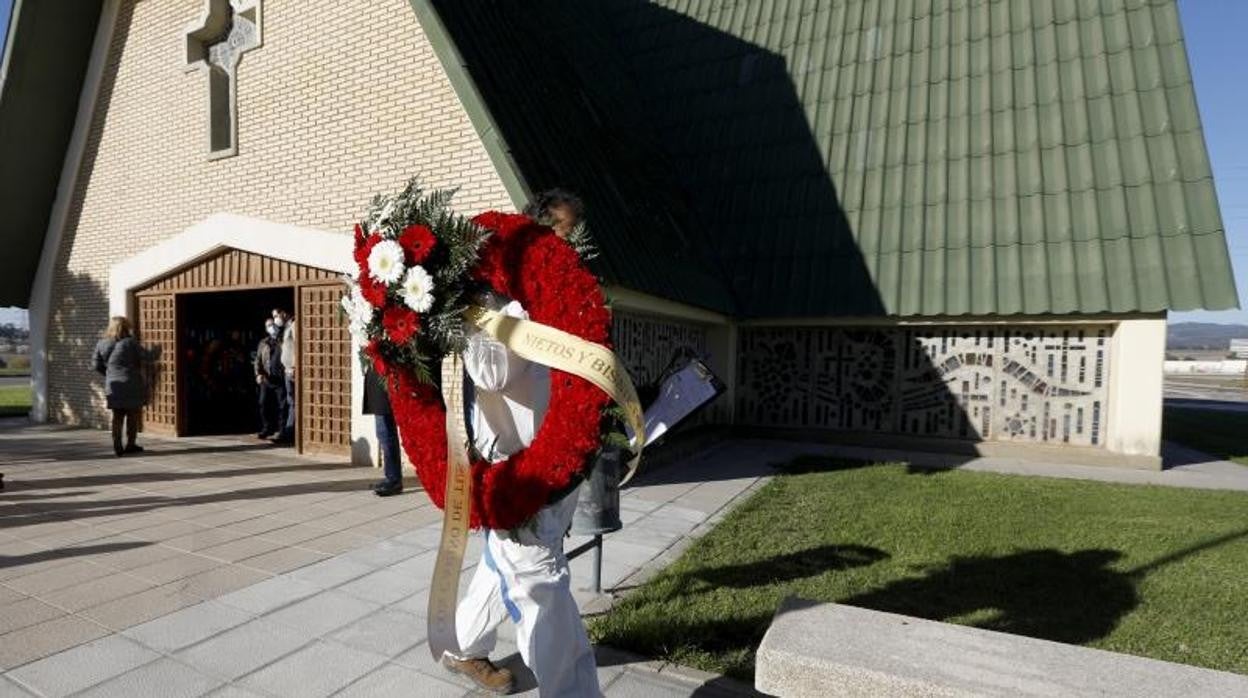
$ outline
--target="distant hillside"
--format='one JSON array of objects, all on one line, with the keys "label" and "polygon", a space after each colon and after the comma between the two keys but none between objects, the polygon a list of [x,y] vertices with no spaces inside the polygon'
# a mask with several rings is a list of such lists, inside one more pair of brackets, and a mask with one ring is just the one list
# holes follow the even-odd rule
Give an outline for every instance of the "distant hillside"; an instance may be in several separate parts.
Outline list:
[{"label": "distant hillside", "polygon": [[1248,325],[1185,322],[1169,324],[1167,328],[1167,350],[1190,349],[1229,350],[1230,340],[1234,338],[1248,338]]}]

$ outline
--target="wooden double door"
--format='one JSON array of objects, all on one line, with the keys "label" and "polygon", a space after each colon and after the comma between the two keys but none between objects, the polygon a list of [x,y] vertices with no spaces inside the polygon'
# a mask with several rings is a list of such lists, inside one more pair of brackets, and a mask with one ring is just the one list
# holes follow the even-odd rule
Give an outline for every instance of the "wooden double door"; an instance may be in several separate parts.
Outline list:
[{"label": "wooden double door", "polygon": [[[217,379],[255,381],[249,365],[254,345],[251,334],[223,331],[219,325],[210,328],[202,321],[204,313],[246,294],[257,299],[255,316],[246,318],[248,330],[262,329],[268,299],[291,298],[297,329],[296,414],[296,445],[300,452],[348,455],[350,448],[351,406],[351,342],[338,305],[345,287],[334,272],[268,258],[239,250],[231,250],[177,272],[135,292],[136,328],[141,343],[148,352],[147,379],[149,398],[143,412],[144,430],[179,436],[199,432],[208,411],[233,409],[199,400],[203,374],[218,372]],[[209,354],[207,347],[236,345],[242,346],[248,363],[239,375],[216,367],[239,362],[237,356],[228,362]],[[233,388],[254,392],[254,384]]]}]

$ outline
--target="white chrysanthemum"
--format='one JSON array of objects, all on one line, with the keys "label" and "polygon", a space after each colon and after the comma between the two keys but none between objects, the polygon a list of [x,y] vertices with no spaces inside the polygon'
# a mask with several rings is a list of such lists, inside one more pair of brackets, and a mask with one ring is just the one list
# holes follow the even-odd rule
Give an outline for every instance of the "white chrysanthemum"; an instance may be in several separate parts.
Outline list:
[{"label": "white chrysanthemum", "polygon": [[430,274],[422,267],[418,265],[407,270],[400,292],[406,305],[413,310],[420,313],[427,312],[432,306],[434,299],[433,295],[434,281]]},{"label": "white chrysanthemum", "polygon": [[357,341],[362,342],[367,340],[368,329],[375,316],[375,310],[363,296],[358,285],[351,284],[350,293],[342,297],[341,304],[349,323],[348,331]]},{"label": "white chrysanthemum", "polygon": [[375,245],[370,252],[368,259],[369,273],[376,281],[387,284],[391,284],[402,278],[404,270],[404,251],[397,241],[389,240],[384,240]]}]

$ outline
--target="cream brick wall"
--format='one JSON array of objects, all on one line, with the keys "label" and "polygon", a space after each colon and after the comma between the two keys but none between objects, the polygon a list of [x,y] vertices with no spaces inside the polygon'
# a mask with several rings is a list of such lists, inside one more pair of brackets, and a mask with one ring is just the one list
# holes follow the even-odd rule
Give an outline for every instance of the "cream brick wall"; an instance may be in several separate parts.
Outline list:
[{"label": "cream brick wall", "polygon": [[48,341],[48,416],[53,422],[104,424],[102,385],[90,368],[90,352],[108,317],[107,270],[114,264],[221,210],[280,222],[346,233],[373,193],[397,189],[411,175],[419,173],[431,187],[460,187],[455,206],[464,212],[511,207],[511,201],[406,0],[263,0],[263,45],[245,55],[238,69],[238,156],[214,161],[208,160],[206,79],[202,72],[185,72],[184,28],[199,17],[204,0],[124,0],[56,267]]}]

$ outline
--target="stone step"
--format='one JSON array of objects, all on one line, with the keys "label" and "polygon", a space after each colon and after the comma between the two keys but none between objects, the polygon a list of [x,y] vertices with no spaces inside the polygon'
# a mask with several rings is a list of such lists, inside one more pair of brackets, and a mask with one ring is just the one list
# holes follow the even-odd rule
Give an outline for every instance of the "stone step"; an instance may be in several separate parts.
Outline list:
[{"label": "stone step", "polygon": [[1247,676],[837,604],[818,603],[792,598],[782,604],[757,652],[755,687],[765,693],[787,697],[874,696],[1032,696],[1193,697],[1211,698],[1248,696]]}]

